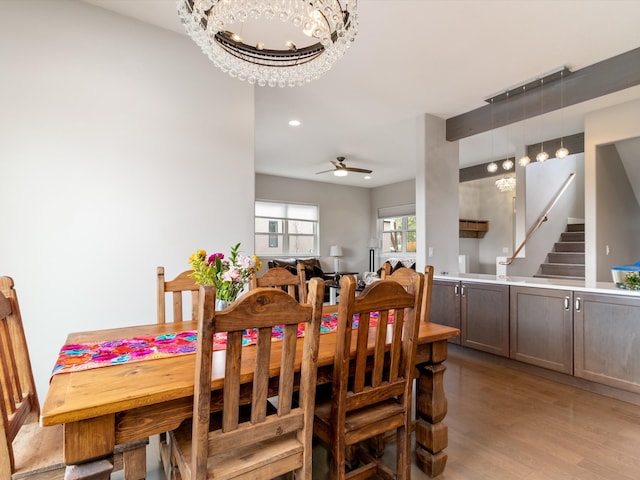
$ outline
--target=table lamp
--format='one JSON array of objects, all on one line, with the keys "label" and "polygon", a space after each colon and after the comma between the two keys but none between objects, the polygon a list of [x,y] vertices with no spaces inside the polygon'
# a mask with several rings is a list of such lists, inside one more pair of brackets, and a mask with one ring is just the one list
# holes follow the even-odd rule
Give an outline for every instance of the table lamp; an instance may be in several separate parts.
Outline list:
[{"label": "table lamp", "polygon": [[375,249],[378,248],[378,239],[376,238],[370,238],[368,242],[368,246],[370,251],[370,255],[369,260],[370,260],[369,267],[369,271],[373,273],[375,266]]},{"label": "table lamp", "polygon": [[334,272],[337,273],[339,272],[339,259],[343,254],[341,246],[337,245],[333,245],[330,247],[330,251],[329,256],[334,258]]}]

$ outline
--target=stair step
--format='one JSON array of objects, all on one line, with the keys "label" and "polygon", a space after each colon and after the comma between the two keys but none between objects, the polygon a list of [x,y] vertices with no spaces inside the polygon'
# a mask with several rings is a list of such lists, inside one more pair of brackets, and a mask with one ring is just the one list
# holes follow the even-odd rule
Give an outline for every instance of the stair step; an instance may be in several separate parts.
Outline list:
[{"label": "stair step", "polygon": [[585,242],[556,242],[554,246],[554,252],[585,252]]},{"label": "stair step", "polygon": [[548,255],[548,263],[569,264],[579,264],[584,265],[585,261],[585,254],[580,252],[550,252]]},{"label": "stair step", "polygon": [[560,238],[561,241],[574,242],[584,242],[585,238],[583,237],[585,236],[584,232],[562,232]]},{"label": "stair step", "polygon": [[554,275],[567,276],[584,277],[585,273],[585,269],[584,264],[571,264],[549,263],[543,263],[540,267],[540,274],[545,275]]},{"label": "stair step", "polygon": [[579,231],[580,232],[584,232],[585,227],[584,223],[579,224],[577,223],[575,224],[568,224],[567,227],[566,231],[569,232],[575,232]]},{"label": "stair step", "polygon": [[536,274],[532,277],[539,278],[557,279],[570,280],[584,280],[584,276],[581,277],[575,276],[551,275],[537,274]]}]

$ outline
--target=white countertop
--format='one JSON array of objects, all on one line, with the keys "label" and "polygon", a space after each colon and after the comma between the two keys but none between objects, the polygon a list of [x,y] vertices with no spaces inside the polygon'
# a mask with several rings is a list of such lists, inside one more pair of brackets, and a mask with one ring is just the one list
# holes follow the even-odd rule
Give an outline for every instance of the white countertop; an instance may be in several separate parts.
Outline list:
[{"label": "white countertop", "polygon": [[482,283],[488,283],[518,286],[570,290],[584,292],[600,293],[640,297],[640,291],[633,291],[619,288],[612,282],[596,282],[596,284],[587,286],[584,281],[530,277],[504,276],[500,276],[485,274],[470,274],[452,273],[444,275],[434,275],[434,280],[453,281],[458,281]]}]

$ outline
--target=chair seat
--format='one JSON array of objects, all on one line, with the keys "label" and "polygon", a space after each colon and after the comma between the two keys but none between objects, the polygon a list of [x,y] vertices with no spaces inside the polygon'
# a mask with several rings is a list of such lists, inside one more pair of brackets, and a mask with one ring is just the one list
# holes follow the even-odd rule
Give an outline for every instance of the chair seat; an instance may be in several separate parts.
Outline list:
[{"label": "chair seat", "polygon": [[[256,479],[270,479],[301,467],[303,460],[303,444],[296,439],[295,432],[285,436],[253,444],[208,457],[207,470],[208,478],[215,478],[221,480],[241,477]],[[192,435],[191,422],[184,422],[180,427],[170,433],[170,443],[177,442],[175,444],[178,448],[173,450],[174,454],[178,463],[182,463],[186,468],[190,469],[192,446]]]},{"label": "chair seat", "polygon": [[[48,427],[42,427],[36,422],[31,422],[23,425],[13,442],[16,468],[10,480],[15,480],[36,478],[40,480],[63,480],[66,467],[63,460],[63,431],[62,424]],[[135,462],[126,474],[126,478],[144,478],[146,469],[146,454],[145,450],[149,439],[144,439],[116,445],[114,453],[114,471],[123,470],[123,455],[129,454],[130,462]]]},{"label": "chair seat", "polygon": [[[393,400],[387,401],[351,412],[346,415],[345,428],[345,440],[347,445],[352,445],[360,441],[402,426],[404,422],[404,410],[402,404]],[[331,411],[331,402],[324,402],[316,406],[315,413],[314,431],[325,443],[330,441],[329,435],[332,430],[330,415]]]},{"label": "chair seat", "polygon": [[16,471],[12,476],[12,480],[31,477],[37,472],[42,479],[63,479],[65,470],[62,452],[62,446],[63,430],[61,425],[46,427],[40,427],[38,423],[33,422],[23,425],[13,442],[14,450]]}]

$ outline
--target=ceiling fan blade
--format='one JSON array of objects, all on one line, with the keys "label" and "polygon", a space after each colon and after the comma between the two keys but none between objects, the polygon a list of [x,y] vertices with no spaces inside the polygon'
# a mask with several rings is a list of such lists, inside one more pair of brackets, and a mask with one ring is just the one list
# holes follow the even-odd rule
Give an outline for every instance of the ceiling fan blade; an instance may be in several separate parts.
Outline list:
[{"label": "ceiling fan blade", "polygon": [[332,169],[323,171],[319,172],[316,172],[316,174],[320,174],[324,173],[331,172],[335,171],[335,169]]},{"label": "ceiling fan blade", "polygon": [[351,167],[346,167],[344,168],[348,171],[362,173],[371,174],[372,172],[372,170],[359,168]]}]

